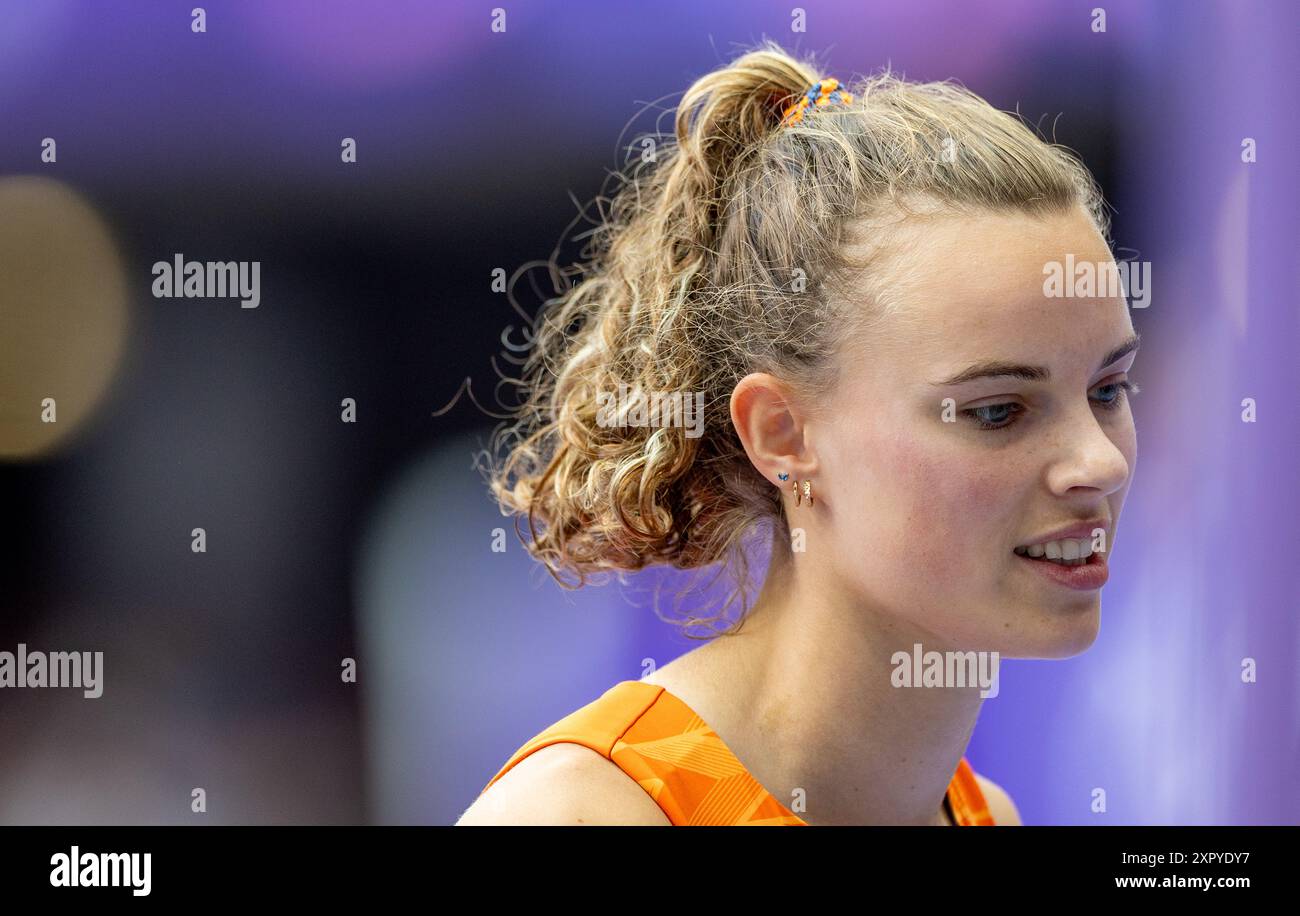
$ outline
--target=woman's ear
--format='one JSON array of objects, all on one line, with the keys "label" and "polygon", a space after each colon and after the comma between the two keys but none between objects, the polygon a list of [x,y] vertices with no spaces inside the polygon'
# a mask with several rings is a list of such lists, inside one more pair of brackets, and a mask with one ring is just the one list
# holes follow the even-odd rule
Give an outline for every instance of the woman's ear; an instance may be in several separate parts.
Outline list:
[{"label": "woman's ear", "polygon": [[759,472],[776,486],[782,486],[777,474],[787,473],[799,480],[816,474],[816,458],[804,440],[804,419],[787,385],[768,373],[751,373],[739,381],[733,390],[730,402],[731,420],[751,462]]}]

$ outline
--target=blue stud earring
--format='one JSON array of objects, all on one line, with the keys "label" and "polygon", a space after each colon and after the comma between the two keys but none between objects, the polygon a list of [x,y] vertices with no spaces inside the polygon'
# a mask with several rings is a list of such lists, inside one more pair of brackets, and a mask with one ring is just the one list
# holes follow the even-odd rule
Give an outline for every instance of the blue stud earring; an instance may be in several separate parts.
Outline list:
[{"label": "blue stud earring", "polygon": [[778,478],[783,481],[789,479],[789,473],[778,473]]}]

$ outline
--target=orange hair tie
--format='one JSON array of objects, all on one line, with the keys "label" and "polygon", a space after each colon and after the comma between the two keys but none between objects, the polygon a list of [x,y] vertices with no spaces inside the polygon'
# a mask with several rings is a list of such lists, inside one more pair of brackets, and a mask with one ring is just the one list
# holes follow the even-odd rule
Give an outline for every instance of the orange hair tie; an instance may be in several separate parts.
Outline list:
[{"label": "orange hair tie", "polygon": [[802,120],[806,109],[810,106],[824,107],[834,102],[846,104],[851,103],[854,98],[847,91],[840,89],[838,80],[834,78],[825,78],[813,84],[797,101],[786,108],[783,113],[782,126],[789,126]]}]

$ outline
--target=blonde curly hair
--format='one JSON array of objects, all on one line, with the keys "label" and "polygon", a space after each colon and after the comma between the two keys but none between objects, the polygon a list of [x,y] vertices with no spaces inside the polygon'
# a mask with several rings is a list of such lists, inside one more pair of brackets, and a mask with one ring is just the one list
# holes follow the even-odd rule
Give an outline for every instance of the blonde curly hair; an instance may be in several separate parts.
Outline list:
[{"label": "blonde curly hair", "polygon": [[[816,413],[819,396],[836,384],[841,344],[869,331],[871,320],[898,306],[882,264],[899,256],[897,221],[931,214],[1014,210],[1041,214],[1085,206],[1104,239],[1110,235],[1105,206],[1091,174],[1068,150],[1041,139],[1018,119],[952,82],[912,83],[885,72],[845,84],[852,102],[810,109],[798,124],[781,126],[782,111],[822,76],[815,63],[798,60],[770,41],[691,84],[676,110],[674,134],[660,139],[653,162],[633,164],[592,233],[586,260],[566,272],[576,278],[537,314],[518,387],[523,400],[493,437],[487,480],[503,514],[528,518],[528,549],[563,587],[578,588],[599,572],[632,572],[653,564],[734,572],[735,586],[718,612],[671,620],[687,629],[734,633],[747,612],[750,537],[766,533],[773,552],[791,543],[780,493],[751,465],[730,420],[729,401],[735,383],[751,372],[768,372],[789,383],[803,409]],[[600,394],[623,390],[703,393],[705,434],[693,438],[683,426],[619,426],[599,421]],[[739,600],[742,612],[724,629],[715,626]],[[551,263],[556,279],[567,274]]]}]

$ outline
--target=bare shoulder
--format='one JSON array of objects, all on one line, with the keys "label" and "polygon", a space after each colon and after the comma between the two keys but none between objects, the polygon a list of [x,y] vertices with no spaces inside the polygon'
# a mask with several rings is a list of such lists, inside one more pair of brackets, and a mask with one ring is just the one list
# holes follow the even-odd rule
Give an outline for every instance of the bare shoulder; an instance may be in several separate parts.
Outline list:
[{"label": "bare shoulder", "polygon": [[615,764],[590,748],[572,742],[561,742],[538,749],[519,762],[474,801],[457,822],[456,826],[524,825],[530,826],[637,825],[670,826],[671,822],[645,790]]},{"label": "bare shoulder", "polygon": [[984,796],[996,825],[1001,826],[1018,826],[1022,825],[1018,810],[1008,793],[1001,787],[991,780],[975,772],[976,779]]}]

